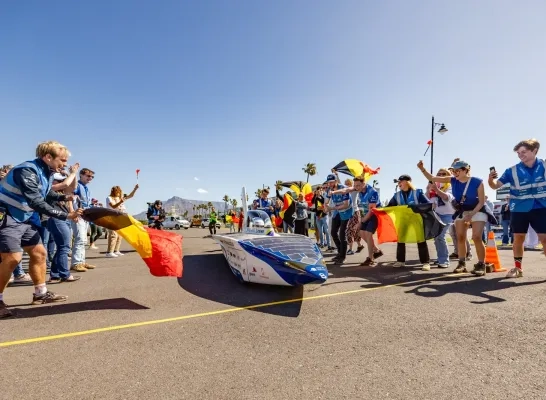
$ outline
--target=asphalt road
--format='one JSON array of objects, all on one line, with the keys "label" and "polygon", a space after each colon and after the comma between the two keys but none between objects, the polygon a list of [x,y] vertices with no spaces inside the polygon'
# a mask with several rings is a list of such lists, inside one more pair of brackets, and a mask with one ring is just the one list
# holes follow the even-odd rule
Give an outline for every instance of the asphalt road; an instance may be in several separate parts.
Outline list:
[{"label": "asphalt road", "polygon": [[[4,299],[17,313],[17,318],[0,320],[0,361],[2,368],[0,399],[297,399],[546,399],[546,331],[546,270],[542,252],[526,251],[524,261],[525,278],[505,281],[503,273],[488,274],[485,278],[452,275],[450,270],[395,269],[387,264],[394,261],[394,244],[383,245],[383,264],[375,268],[357,267],[365,255],[350,256],[354,267],[329,269],[333,276],[323,285],[301,289],[238,284],[227,268],[218,247],[199,227],[180,232],[184,237],[184,278],[154,278],[134,251],[118,259],[104,259],[105,241],[99,243],[101,250],[88,251],[88,260],[98,267],[83,274],[80,282],[51,285],[49,289],[71,296],[65,304],[30,306],[32,287],[9,287]],[[499,250],[505,267],[511,267],[511,250]],[[415,246],[409,246],[408,259],[417,259]]]}]

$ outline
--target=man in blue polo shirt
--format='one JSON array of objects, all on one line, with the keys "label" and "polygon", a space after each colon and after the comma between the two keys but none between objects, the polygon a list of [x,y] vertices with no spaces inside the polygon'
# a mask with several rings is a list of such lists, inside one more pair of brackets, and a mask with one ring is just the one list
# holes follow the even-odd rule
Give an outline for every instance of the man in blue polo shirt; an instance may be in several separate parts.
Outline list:
[{"label": "man in blue polo shirt", "polygon": [[252,208],[255,210],[261,210],[265,212],[270,216],[273,214],[274,210],[273,204],[269,198],[268,200],[269,193],[269,189],[265,188],[261,191],[259,199],[254,200]]},{"label": "man in blue polo shirt", "polygon": [[331,260],[337,264],[343,264],[347,253],[347,226],[349,221],[353,215],[353,209],[351,197],[349,193],[335,193],[333,192],[347,187],[337,182],[337,177],[333,174],[329,174],[326,180],[328,185],[330,201],[324,208],[325,213],[326,212],[332,211],[331,235],[338,250],[338,254]]},{"label": "man in blue polo shirt", "polygon": [[496,171],[492,168],[488,181],[490,187],[495,190],[506,184],[510,185],[510,205],[512,232],[514,236],[513,251],[515,267],[508,272],[507,277],[511,278],[523,276],[522,270],[523,246],[527,232],[530,226],[535,230],[546,253],[546,163],[542,160],[538,159],[537,155],[540,145],[536,138],[520,141],[513,149],[518,155],[521,162],[507,169],[498,180]]},{"label": "man in blue polo shirt", "polygon": [[[74,240],[72,252],[71,264],[71,270],[79,272],[84,272],[90,269],[94,269],[96,266],[86,263],[86,251],[85,247],[87,240],[87,234],[89,223],[80,218],[78,221],[72,221],[72,228],[74,236]],[[77,202],[80,208],[86,209],[91,207],[91,201],[92,197],[88,185],[94,178],[94,172],[87,168],[83,168],[80,172],[79,176],[79,180],[75,190],[74,194],[78,196]],[[74,206],[74,210],[79,207]]]}]

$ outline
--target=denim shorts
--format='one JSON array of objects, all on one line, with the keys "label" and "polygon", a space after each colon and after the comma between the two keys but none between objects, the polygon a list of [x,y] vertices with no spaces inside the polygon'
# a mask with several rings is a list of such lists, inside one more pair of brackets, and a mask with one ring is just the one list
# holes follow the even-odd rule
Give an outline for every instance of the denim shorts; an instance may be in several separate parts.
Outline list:
[{"label": "denim shorts", "polygon": [[0,224],[0,253],[15,253],[22,252],[24,247],[37,245],[41,243],[41,238],[37,227],[28,222],[21,223],[13,219],[10,215],[6,214],[3,220]]}]

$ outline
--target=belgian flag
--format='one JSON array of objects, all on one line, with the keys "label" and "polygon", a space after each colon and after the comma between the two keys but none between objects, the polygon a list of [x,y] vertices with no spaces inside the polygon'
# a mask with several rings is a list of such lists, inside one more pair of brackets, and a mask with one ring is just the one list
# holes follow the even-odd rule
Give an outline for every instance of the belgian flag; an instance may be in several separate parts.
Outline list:
[{"label": "belgian flag", "polygon": [[391,242],[408,243],[419,243],[437,237],[441,232],[445,226],[438,216],[432,209],[432,204],[429,203],[425,204],[396,206],[381,208],[373,208],[372,211],[378,219],[378,224],[377,235],[379,243]]},{"label": "belgian flag", "polygon": [[82,218],[87,221],[110,230],[114,230],[128,242],[139,254],[147,265],[152,275],[157,276],[163,276],[182,277],[183,265],[182,236],[169,232],[149,228],[144,226],[138,221],[131,216],[116,210],[99,207],[93,207],[84,210]]},{"label": "belgian flag", "polygon": [[[283,197],[283,205],[279,214],[283,221],[287,222],[287,224],[292,225],[294,224],[294,213],[296,212],[296,208],[295,203],[292,197],[289,193],[285,193]],[[277,198],[281,198],[281,193],[277,190]]]}]

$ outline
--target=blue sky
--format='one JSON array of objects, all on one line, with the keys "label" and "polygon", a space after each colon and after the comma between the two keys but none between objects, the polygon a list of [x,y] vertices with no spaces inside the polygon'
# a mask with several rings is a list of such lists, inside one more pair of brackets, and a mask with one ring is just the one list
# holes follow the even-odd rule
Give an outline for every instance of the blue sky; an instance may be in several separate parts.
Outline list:
[{"label": "blue sky", "polygon": [[70,147],[74,160],[97,172],[92,187],[94,197],[104,199],[113,185],[120,185],[127,193],[135,183],[135,169],[140,168],[140,191],[127,205],[130,212],[142,212],[147,201],[178,196],[191,199],[220,201],[224,194],[238,198],[242,184],[252,193],[263,184],[272,186],[276,180],[306,179],[302,169],[306,162],[316,162],[319,174],[309,181],[319,184],[334,165],[346,158],[357,158],[382,170],[378,178],[384,199],[394,191],[393,178],[408,172],[420,188],[427,183],[415,166],[427,148],[432,114],[450,130],[444,136],[436,135],[434,167],[446,166],[457,156],[470,162],[475,176],[486,178],[490,165],[501,171],[518,161],[511,148],[520,140],[531,136],[542,140],[546,129],[545,26],[546,1],[467,1],[261,1],[97,1],[93,2],[45,1],[4,2],[0,14],[0,96],[3,163],[17,163],[32,158],[38,141],[56,139]]}]

